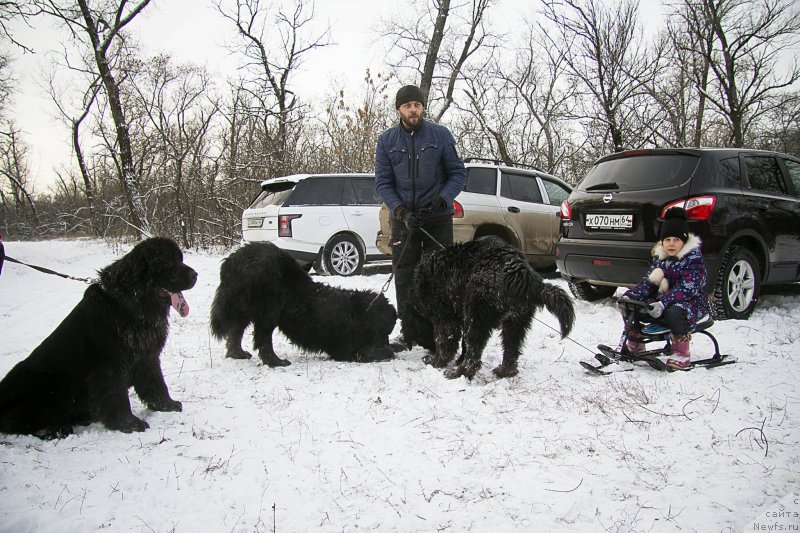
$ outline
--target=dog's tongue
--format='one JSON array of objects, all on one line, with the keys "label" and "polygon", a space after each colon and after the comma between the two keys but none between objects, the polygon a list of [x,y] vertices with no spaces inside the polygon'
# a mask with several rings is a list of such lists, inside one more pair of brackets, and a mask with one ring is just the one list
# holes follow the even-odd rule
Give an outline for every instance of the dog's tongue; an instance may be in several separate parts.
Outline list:
[{"label": "dog's tongue", "polygon": [[180,291],[175,293],[170,293],[171,303],[172,307],[178,312],[181,317],[186,317],[189,313],[189,306],[187,302]]}]

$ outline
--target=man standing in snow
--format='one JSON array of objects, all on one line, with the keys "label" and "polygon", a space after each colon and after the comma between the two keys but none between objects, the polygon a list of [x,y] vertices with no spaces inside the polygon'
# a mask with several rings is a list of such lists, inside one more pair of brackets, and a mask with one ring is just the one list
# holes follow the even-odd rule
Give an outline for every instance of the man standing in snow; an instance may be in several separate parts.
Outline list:
[{"label": "man standing in snow", "polygon": [[410,292],[415,268],[423,254],[435,251],[440,246],[450,246],[453,241],[453,200],[462,190],[466,180],[466,170],[457,153],[455,139],[448,129],[423,118],[427,98],[415,85],[407,85],[397,90],[396,107],[399,123],[382,134],[377,141],[375,161],[376,191],[391,213],[391,241],[397,305],[401,326],[402,338],[394,344],[395,348],[411,348],[415,342],[419,343],[418,330],[412,323],[428,322],[415,312]]}]

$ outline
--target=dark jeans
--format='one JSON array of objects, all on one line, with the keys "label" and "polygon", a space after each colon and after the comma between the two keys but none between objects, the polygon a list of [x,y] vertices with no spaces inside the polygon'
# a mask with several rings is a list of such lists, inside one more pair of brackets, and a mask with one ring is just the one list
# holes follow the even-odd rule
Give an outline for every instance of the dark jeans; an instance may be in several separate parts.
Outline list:
[{"label": "dark jeans", "polygon": [[690,333],[690,325],[686,310],[678,305],[671,305],[665,309],[661,317],[655,319],[648,314],[645,310],[637,310],[637,317],[640,322],[649,323],[654,323],[663,324],[671,330],[672,335],[678,336],[682,336]]},{"label": "dark jeans", "polygon": [[671,305],[665,309],[661,317],[660,317],[655,321],[665,324],[671,331],[673,336],[683,336],[690,333],[690,326],[686,310],[678,305]]},{"label": "dark jeans", "polygon": [[407,337],[407,329],[406,324],[409,319],[409,313],[414,313],[412,289],[414,273],[417,265],[423,256],[453,244],[453,222],[451,217],[440,217],[426,222],[421,227],[437,241],[435,242],[419,228],[415,229],[410,233],[401,220],[392,219],[391,245],[392,249],[392,261],[395,272],[395,286],[398,314],[401,321],[401,329],[407,341],[415,340]]}]

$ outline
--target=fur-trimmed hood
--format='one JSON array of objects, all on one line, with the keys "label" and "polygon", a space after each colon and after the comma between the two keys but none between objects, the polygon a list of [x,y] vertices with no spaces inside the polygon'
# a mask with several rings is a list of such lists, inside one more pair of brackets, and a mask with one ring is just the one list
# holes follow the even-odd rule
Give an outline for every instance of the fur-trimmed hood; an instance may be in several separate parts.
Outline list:
[{"label": "fur-trimmed hood", "polygon": [[[676,256],[678,260],[682,259],[690,252],[695,249],[699,249],[702,243],[701,239],[697,236],[695,234],[689,233],[689,237],[683,247]],[[660,241],[653,249],[653,256],[654,256],[661,260],[665,260],[669,257]]]},{"label": "fur-trimmed hood", "polygon": [[686,310],[690,328],[695,326],[697,319],[709,313],[708,297],[705,293],[707,275],[701,251],[701,240],[695,235],[689,234],[685,245],[676,256],[668,256],[660,241],[653,249],[653,258],[649,271],[636,286],[625,292],[625,297],[647,302],[658,300],[666,307],[677,305]]}]

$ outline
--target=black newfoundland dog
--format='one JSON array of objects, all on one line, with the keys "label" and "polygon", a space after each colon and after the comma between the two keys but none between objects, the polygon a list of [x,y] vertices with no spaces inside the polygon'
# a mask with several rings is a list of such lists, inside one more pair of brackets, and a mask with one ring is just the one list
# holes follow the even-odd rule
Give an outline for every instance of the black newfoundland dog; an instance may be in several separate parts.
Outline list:
[{"label": "black newfoundland dog", "polygon": [[197,273],[184,263],[181,251],[173,241],[165,238],[150,238],[139,243],[128,253],[99,272],[99,282],[88,287],[79,303],[52,333],[25,359],[12,368],[0,383],[0,432],[35,435],[42,438],[61,438],[73,432],[73,426],[100,422],[110,429],[126,432],[144,431],[149,425],[132,414],[127,390],[132,386],[147,408],[158,411],[182,411],[181,403],[171,398],[162,374],[159,357],[168,335],[168,315],[171,304],[185,317],[189,308],[180,292],[195,286]]},{"label": "black newfoundland dog", "polygon": [[253,323],[254,346],[262,362],[270,367],[290,365],[289,361],[276,356],[271,338],[276,327],[294,344],[308,351],[328,353],[333,360],[365,362],[389,359],[393,356],[388,339],[396,321],[396,311],[384,296],[370,291],[341,289],[313,281],[291,256],[271,243],[249,243],[232,254],[224,260],[220,270],[220,283],[212,305],[211,318],[211,330],[215,337],[226,340],[227,348],[226,357],[241,359],[253,357],[241,347],[244,330]]},{"label": "black newfoundland dog", "polygon": [[481,366],[482,353],[493,330],[500,327],[502,333],[503,361],[492,371],[499,378],[517,375],[517,363],[525,337],[537,310],[545,306],[559,320],[562,337],[568,335],[574,322],[573,304],[567,293],[559,287],[548,284],[534,271],[519,251],[500,240],[489,238],[455,245],[435,252],[423,258],[416,271],[414,285],[416,308],[420,313],[433,323],[435,353],[425,361],[438,368],[444,368],[453,360],[463,336],[462,352],[454,367],[445,370],[445,376],[452,379],[462,376],[472,379]]}]

